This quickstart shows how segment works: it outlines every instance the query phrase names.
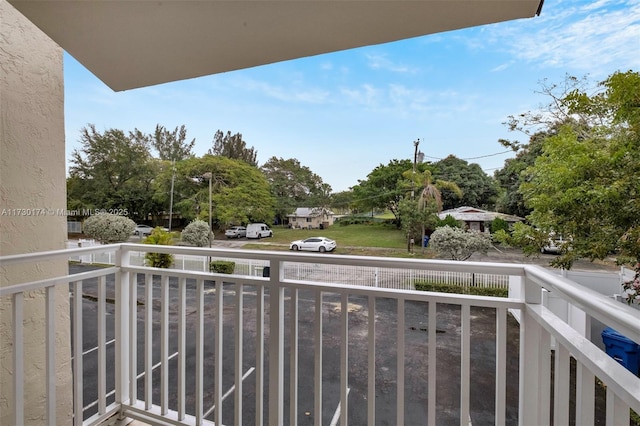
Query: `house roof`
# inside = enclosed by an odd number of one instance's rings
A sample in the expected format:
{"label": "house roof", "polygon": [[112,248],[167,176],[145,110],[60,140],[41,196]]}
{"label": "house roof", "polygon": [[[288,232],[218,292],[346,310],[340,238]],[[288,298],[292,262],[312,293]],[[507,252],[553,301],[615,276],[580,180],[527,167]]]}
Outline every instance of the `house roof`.
{"label": "house roof", "polygon": [[535,16],[541,12],[543,0],[306,0],[284,1],[280,0],[134,1],[112,0],[75,1],[63,0],[7,0],[52,39],[112,89],[118,91],[164,83],[358,47],[383,43],[457,29]]}
{"label": "house roof", "polygon": [[291,214],[287,215],[287,217],[317,217],[322,215],[323,211],[330,215],[334,215],[334,213],[328,209],[318,208],[308,208],[304,207],[302,208],[297,208],[295,212]]}
{"label": "house roof", "polygon": [[477,208],[464,206],[453,209],[445,210],[438,214],[439,218],[442,219],[449,215],[455,219],[460,221],[471,222],[488,222],[498,218],[500,218],[508,222],[519,222],[524,220],[524,218],[497,212],[493,212]]}

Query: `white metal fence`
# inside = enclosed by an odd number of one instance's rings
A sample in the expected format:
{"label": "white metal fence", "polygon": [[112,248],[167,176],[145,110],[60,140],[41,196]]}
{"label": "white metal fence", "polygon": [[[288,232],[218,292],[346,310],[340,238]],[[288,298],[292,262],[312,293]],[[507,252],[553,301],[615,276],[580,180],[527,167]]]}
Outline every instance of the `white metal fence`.
{"label": "white metal fence", "polygon": [[[370,266],[361,266],[296,262],[295,264],[285,264],[284,277],[288,279],[338,283],[346,285],[358,285],[393,289],[414,290],[415,281],[471,287],[509,289],[509,276],[501,274],[492,274],[469,272],[443,271],[420,269],[410,269],[402,270]],[[188,271],[208,272],[208,265],[210,261],[230,261],[235,263],[234,274],[261,277],[267,274],[265,270],[269,265],[269,261],[250,259],[226,258],[215,256],[200,256],[175,254],[173,268]],[[115,264],[114,252],[96,252],[88,254],[72,256],[71,260],[83,263],[111,265]],[[134,265],[143,266],[145,262],[143,252],[130,252],[130,262]],[[98,246],[100,244],[92,240],[81,240],[80,245],[84,247]],[[69,248],[75,244],[68,244]]]}

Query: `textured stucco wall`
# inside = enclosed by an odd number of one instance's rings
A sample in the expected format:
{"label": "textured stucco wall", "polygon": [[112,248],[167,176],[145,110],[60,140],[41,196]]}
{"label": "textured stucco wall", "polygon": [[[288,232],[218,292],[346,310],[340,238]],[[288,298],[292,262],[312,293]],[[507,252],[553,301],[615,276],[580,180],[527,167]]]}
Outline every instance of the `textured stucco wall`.
{"label": "textured stucco wall", "polygon": [[[66,237],[66,217],[56,214],[56,210],[66,207],[62,51],[59,47],[4,0],[0,0],[0,256],[64,248]],[[45,385],[45,323],[44,319],[45,305],[42,291],[25,294],[24,318],[25,424],[44,424]],[[71,424],[71,385],[68,290],[62,286],[57,289],[56,303],[57,417],[54,424]],[[13,358],[11,306],[4,297],[0,302],[0,425],[11,425],[14,403],[13,384]],[[55,275],[65,275],[68,268],[65,261],[21,265],[0,270],[0,286],[32,281]]]}

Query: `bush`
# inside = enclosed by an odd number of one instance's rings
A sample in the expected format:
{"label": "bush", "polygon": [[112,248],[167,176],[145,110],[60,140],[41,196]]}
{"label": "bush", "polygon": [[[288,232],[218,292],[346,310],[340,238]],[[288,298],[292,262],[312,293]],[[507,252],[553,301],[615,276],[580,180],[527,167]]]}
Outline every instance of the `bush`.
{"label": "bush", "polygon": [[449,284],[420,281],[416,281],[414,284],[416,290],[449,293],[499,297],[508,297],[508,289],[492,287],[479,287]]}
{"label": "bush", "polygon": [[86,236],[94,239],[104,244],[117,243],[127,241],[130,237],[135,229],[136,225],[134,221],[124,216],[104,213],[91,216],[84,221],[83,226],[83,231]]}
{"label": "bush", "polygon": [[452,228],[461,228],[461,223],[452,216],[451,215],[447,215],[444,219],[438,219],[436,223],[436,228],[438,228],[448,226]]}
{"label": "bush", "polygon": [[429,244],[431,248],[438,252],[442,255],[452,260],[466,260],[476,252],[486,253],[491,247],[491,238],[489,235],[475,231],[467,231],[457,228],[447,226],[436,229],[431,236]]}
{"label": "bush", "polygon": [[185,242],[198,247],[204,247],[209,245],[209,238],[210,232],[209,225],[204,221],[197,219],[195,219],[185,227],[181,234],[181,239]]}
{"label": "bush", "polygon": [[227,274],[233,274],[235,267],[235,262],[231,261],[211,261],[209,265],[210,271],[213,272]]}
{"label": "bush", "polygon": [[490,224],[490,230],[491,234],[494,234],[499,231],[503,231],[508,233],[509,229],[509,225],[508,222],[503,219],[498,217],[493,220]]}
{"label": "bush", "polygon": [[[165,268],[169,268],[174,262],[174,255],[167,253],[154,253],[148,252],[145,256],[148,265],[152,267]],[[172,234],[158,227],[154,229],[150,235],[143,241],[144,244],[167,245],[171,245],[173,242]]]}

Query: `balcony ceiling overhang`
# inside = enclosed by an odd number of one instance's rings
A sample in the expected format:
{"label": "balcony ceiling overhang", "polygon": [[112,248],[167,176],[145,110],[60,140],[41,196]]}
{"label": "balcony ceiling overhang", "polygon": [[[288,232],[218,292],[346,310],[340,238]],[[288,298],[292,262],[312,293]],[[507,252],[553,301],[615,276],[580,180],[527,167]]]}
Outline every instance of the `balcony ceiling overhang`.
{"label": "balcony ceiling overhang", "polygon": [[287,60],[469,27],[535,16],[540,12],[543,0],[260,0],[199,1],[177,0],[167,1],[7,0],[18,10],[112,89],[119,91],[229,71]]}

